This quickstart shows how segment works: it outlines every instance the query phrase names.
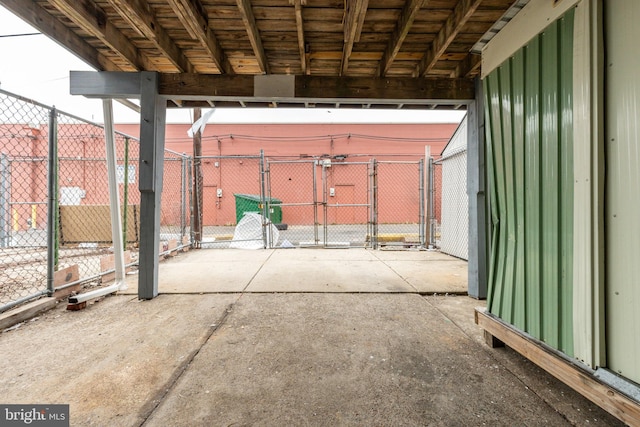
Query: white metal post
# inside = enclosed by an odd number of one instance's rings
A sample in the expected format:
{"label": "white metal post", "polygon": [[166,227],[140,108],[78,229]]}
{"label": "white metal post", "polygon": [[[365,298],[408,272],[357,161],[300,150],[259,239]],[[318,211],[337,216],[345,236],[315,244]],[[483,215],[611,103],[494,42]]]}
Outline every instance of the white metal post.
{"label": "white metal post", "polygon": [[[115,134],[113,124],[113,108],[111,99],[103,99],[103,107],[107,166],[110,208],[112,234],[115,262],[115,284],[118,284],[120,289],[127,286],[124,281],[125,277],[124,249],[123,240],[120,200],[117,179],[117,161],[115,139]],[[125,169],[124,173],[129,173]]]}

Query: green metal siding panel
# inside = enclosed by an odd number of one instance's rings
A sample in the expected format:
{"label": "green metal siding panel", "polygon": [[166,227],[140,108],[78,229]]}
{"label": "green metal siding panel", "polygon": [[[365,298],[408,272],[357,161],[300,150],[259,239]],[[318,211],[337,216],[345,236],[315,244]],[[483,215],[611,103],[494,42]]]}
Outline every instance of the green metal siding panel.
{"label": "green metal siding panel", "polygon": [[542,147],[542,186],[543,190],[542,231],[542,269],[543,291],[542,303],[543,317],[543,325],[541,339],[553,347],[558,349],[559,281],[559,184],[559,128],[559,111],[558,94],[559,90],[558,35],[557,23],[548,28],[541,36],[541,51],[540,64],[542,68],[541,102],[542,133],[541,137]]}
{"label": "green metal siding panel", "polygon": [[485,79],[487,136],[487,168],[492,218],[492,234],[489,281],[488,306],[490,312],[569,355],[573,354],[572,331],[572,253],[573,183],[572,83],[573,9],[561,19],[554,23]]}
{"label": "green metal siding panel", "polygon": [[561,286],[560,304],[563,308],[560,318],[560,350],[567,354],[573,355],[573,220],[573,188],[574,184],[573,161],[573,35],[573,19],[569,20],[560,20],[560,80],[561,84],[560,97],[560,198],[571,200],[572,208],[567,210],[565,203],[561,209],[560,224],[560,260],[561,272],[560,283],[568,283],[572,286]]}
{"label": "green metal siding panel", "polygon": [[524,48],[526,78],[525,83],[525,107],[524,111],[525,123],[525,131],[524,144],[526,156],[525,161],[525,210],[526,214],[525,225],[525,273],[526,325],[524,329],[534,336],[540,337],[542,328],[541,322],[542,316],[541,309],[542,282],[541,275],[542,269],[541,262],[541,208],[542,204],[541,171],[540,114],[540,70],[539,66],[540,40],[536,38],[530,42],[528,46]]}

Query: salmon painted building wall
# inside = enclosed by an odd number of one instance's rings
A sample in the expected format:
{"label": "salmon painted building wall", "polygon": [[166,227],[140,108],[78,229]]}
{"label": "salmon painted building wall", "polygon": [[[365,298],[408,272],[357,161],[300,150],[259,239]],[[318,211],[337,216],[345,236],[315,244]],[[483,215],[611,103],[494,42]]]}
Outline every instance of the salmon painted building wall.
{"label": "salmon painted building wall", "polygon": [[[314,201],[313,171],[314,167],[317,181],[315,200],[323,200],[322,168],[313,164],[313,159],[331,159],[333,167],[327,169],[327,188],[333,188],[333,194],[327,198],[329,204],[367,204],[367,165],[344,164],[368,162],[372,158],[382,161],[417,161],[424,157],[425,146],[429,146],[432,156],[439,156],[457,127],[456,123],[445,124],[207,124],[202,137],[203,225],[232,225],[236,223],[235,193],[260,195],[260,164],[258,159],[230,159],[225,156],[258,156],[263,149],[265,157],[272,162],[270,168],[271,196],[280,200],[285,204],[304,204]],[[417,223],[419,208],[419,177],[417,165],[379,164],[379,218],[381,223]],[[193,154],[193,139],[186,134],[191,125],[167,125],[165,148],[189,155]],[[366,207],[328,208],[327,223],[366,223],[368,219]],[[283,222],[289,224],[309,224],[313,216],[313,206],[283,206]],[[136,137],[139,132],[139,125],[116,125],[117,130]],[[323,212],[320,208],[318,221],[324,222]],[[440,206],[436,203],[435,214],[438,219]],[[436,200],[440,192],[437,188]]]}
{"label": "salmon painted building wall", "polygon": [[[262,148],[269,160],[290,161],[330,158],[338,166],[336,156],[344,158],[343,162],[366,162],[373,157],[379,160],[416,161],[424,156],[425,146],[430,146],[432,155],[438,156],[456,128],[456,124],[208,124],[202,137],[203,207],[204,225],[233,225],[236,221],[234,193],[260,194],[260,165],[257,159],[217,159],[212,156],[258,156]],[[48,129],[46,125],[8,124],[1,125],[0,148],[4,164],[2,181],[4,206],[3,227],[17,230],[45,227],[46,223]],[[104,135],[101,128],[82,124],[58,124],[59,182],[60,193],[77,191],[83,195],[75,202],[82,205],[105,205],[109,203],[104,148]],[[272,196],[286,203],[302,203],[313,201],[311,164],[290,164],[272,164],[271,171]],[[412,216],[403,217],[401,212],[414,212],[413,206],[399,206],[392,198],[404,192],[413,194],[398,199],[404,203],[414,197],[411,205],[418,203],[417,178],[407,178],[405,172],[385,166],[388,171],[380,181],[380,191],[394,194],[380,201],[380,222],[412,222]],[[328,171],[328,185],[336,191],[332,203],[366,203],[366,167],[354,166],[347,168],[334,167]],[[180,223],[181,162],[177,158],[165,161],[165,182],[163,194],[163,225]],[[193,140],[187,134],[190,125],[169,124],[166,130],[166,148],[189,155],[193,153]],[[328,209],[328,222],[366,223],[366,209],[357,208]],[[128,204],[139,204],[137,174],[138,142],[130,140],[130,167],[137,172],[129,185]],[[282,213],[289,224],[308,222],[310,207],[284,207]],[[133,137],[139,136],[139,125],[116,125],[117,130]],[[124,138],[119,134],[116,139],[120,165],[124,156]],[[322,201],[322,184],[318,182],[316,198]],[[222,197],[218,197],[218,190],[222,190]],[[319,178],[321,168],[316,168]]]}

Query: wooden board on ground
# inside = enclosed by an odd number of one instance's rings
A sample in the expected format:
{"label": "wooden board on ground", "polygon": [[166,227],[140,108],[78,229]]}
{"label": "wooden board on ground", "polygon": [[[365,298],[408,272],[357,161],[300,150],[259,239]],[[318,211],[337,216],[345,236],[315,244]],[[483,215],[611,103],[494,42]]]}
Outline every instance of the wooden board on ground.
{"label": "wooden board on ground", "polygon": [[[68,205],[66,206],[60,206],[60,238],[62,244],[81,243],[112,243],[112,238],[110,209],[110,205]],[[139,238],[139,206],[135,205],[129,205],[127,211],[127,242],[138,242]]]}
{"label": "wooden board on ground", "polygon": [[[79,280],[79,268],[77,264],[75,264],[55,272],[54,273],[54,288],[56,288]],[[76,284],[54,292],[54,298],[59,301],[65,298],[74,292],[79,292],[81,288],[81,283]]]}
{"label": "wooden board on ground", "polygon": [[[111,254],[100,258],[100,271],[103,272],[115,269],[115,255]],[[115,278],[115,273],[109,273],[101,277],[103,283],[113,281]],[[130,264],[132,259],[131,258],[131,252],[127,250],[128,251],[124,251],[124,261],[125,265]],[[125,271],[129,271],[131,268],[125,268]]]}
{"label": "wooden board on ground", "polygon": [[532,338],[515,329],[501,320],[487,313],[484,308],[477,308],[475,312],[475,323],[492,337],[489,342],[494,342],[496,338],[540,367],[628,425],[640,425],[640,405],[632,399],[594,377],[587,369],[583,369],[557,355]]}

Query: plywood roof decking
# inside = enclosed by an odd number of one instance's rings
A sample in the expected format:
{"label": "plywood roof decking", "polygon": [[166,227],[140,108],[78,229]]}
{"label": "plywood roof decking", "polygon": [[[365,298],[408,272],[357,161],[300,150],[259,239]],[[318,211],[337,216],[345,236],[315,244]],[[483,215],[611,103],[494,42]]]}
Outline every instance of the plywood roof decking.
{"label": "plywood roof decking", "polygon": [[0,0],[1,4],[71,50],[97,69],[113,71],[156,71],[166,73],[187,73],[236,75],[287,74],[315,76],[412,78],[435,77],[444,79],[473,77],[479,73],[479,57],[470,53],[471,48],[512,4],[514,0]]}

